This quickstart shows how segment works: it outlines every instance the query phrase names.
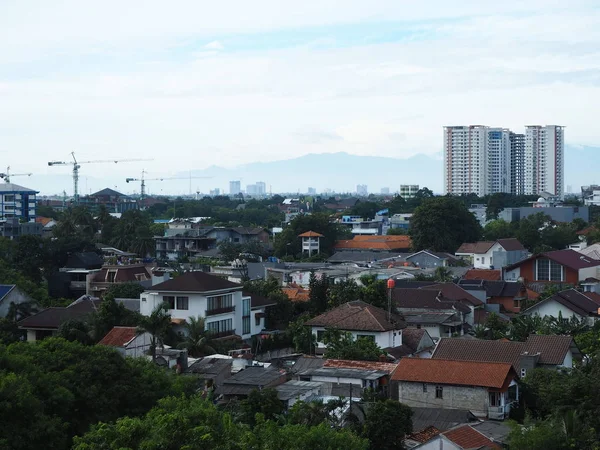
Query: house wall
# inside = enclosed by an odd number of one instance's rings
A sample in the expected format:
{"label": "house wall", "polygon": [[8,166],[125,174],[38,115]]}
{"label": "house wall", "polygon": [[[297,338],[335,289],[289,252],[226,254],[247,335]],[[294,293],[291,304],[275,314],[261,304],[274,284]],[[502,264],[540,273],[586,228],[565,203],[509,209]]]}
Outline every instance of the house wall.
{"label": "house wall", "polygon": [[538,315],[541,317],[548,316],[558,318],[560,312],[563,319],[569,319],[573,316],[580,320],[584,319],[589,321],[590,325],[593,325],[594,322],[592,318],[583,317],[575,313],[568,308],[554,300],[549,300],[534,306],[526,311],[524,314],[531,315]]}
{"label": "house wall", "polygon": [[[356,331],[341,330],[350,332],[354,340],[358,339],[358,335],[365,336],[374,336],[376,344],[381,348],[394,347],[402,345],[402,337],[401,330],[397,330],[382,332]],[[325,331],[325,327],[311,327],[313,335],[317,336],[319,331]],[[326,345],[322,342],[317,341],[317,348],[326,348]]]}
{"label": "house wall", "polygon": [[119,349],[128,357],[143,357],[147,353],[151,346],[151,335],[148,333],[144,333],[137,336],[124,348]]}
{"label": "house wall", "polygon": [[[400,402],[412,407],[429,407],[445,409],[464,409],[471,410],[473,414],[479,417],[486,417],[488,412],[489,397],[487,389],[482,387],[452,386],[454,385],[437,385],[443,387],[443,399],[436,399],[436,384],[400,381],[398,384]],[[422,391],[424,384],[427,388],[427,392]]]}
{"label": "house wall", "polygon": [[[536,282],[536,269],[535,271],[536,264],[534,259],[522,263],[519,268],[519,276],[523,278],[526,282]],[[564,283],[577,284],[579,280],[579,275],[578,271],[563,266],[564,274]],[[508,278],[508,274],[515,271],[507,272],[505,279],[508,281],[516,280],[517,278]],[[552,283],[547,281],[545,282]]]}
{"label": "house wall", "polygon": [[568,351],[562,364],[561,365],[562,367],[571,368],[573,367],[573,355],[571,350],[568,350]]}
{"label": "house wall", "polygon": [[287,401],[287,408],[289,408],[293,406],[296,402],[301,401],[305,401],[309,398],[313,396],[317,396],[320,395],[321,388],[319,387],[315,387],[315,388],[307,392],[303,392],[302,394],[292,398]]}
{"label": "house wall", "polygon": [[9,311],[11,303],[20,304],[32,301],[30,297],[15,286],[3,299],[0,303],[0,317],[6,317]]}
{"label": "house wall", "polygon": [[600,267],[596,266],[598,267],[593,267],[581,269],[579,270],[578,279],[579,281],[583,281],[588,278],[597,278],[600,274]]}
{"label": "house wall", "polygon": [[447,260],[438,258],[429,254],[425,253],[420,253],[405,259],[412,263],[416,266],[423,268],[434,268],[442,266],[443,267],[447,266]]}
{"label": "house wall", "polygon": [[420,450],[463,450],[463,448],[455,444],[451,441],[447,439],[440,435],[438,435],[431,440],[414,448]]}
{"label": "house wall", "polygon": [[522,309],[514,306],[514,297],[491,297],[487,300],[489,304],[501,305],[505,311],[517,313]]}

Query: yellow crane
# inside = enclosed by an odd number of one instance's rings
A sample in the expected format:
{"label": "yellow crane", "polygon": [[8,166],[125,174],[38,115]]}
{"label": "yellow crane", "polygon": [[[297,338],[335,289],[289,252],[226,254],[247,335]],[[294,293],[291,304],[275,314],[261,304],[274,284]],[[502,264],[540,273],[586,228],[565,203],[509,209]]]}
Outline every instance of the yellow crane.
{"label": "yellow crane", "polygon": [[79,169],[81,168],[81,164],[100,163],[115,163],[126,162],[145,161],[149,161],[152,159],[144,159],[134,158],[136,159],[103,160],[77,161],[74,151],[70,153],[74,161],[52,161],[48,162],[48,166],[63,166],[72,165],[74,192],[74,200],[77,205],[79,202],[78,183],[79,185]]}

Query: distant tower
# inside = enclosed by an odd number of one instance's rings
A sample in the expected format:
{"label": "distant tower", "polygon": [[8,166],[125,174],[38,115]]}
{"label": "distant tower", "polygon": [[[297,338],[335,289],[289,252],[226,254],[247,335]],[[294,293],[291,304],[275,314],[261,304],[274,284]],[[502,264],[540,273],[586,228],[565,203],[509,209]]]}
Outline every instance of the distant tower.
{"label": "distant tower", "polygon": [[323,235],[313,231],[308,231],[299,235],[302,240],[302,254],[308,253],[309,259],[313,253],[317,254],[320,253],[320,238],[324,237]]}

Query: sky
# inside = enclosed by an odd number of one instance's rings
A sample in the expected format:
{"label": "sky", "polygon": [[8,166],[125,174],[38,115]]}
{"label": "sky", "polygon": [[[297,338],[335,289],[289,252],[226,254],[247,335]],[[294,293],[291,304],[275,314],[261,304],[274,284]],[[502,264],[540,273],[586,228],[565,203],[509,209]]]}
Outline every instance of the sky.
{"label": "sky", "polygon": [[[600,146],[600,2],[583,0],[463,1],[346,0],[264,1],[160,1],[2,0],[0,4],[0,168],[10,165],[13,172],[33,172],[29,187],[39,177],[69,174],[69,167],[48,167],[47,160],[68,160],[73,150],[80,160],[146,158],[146,162],[82,165],[82,174],[93,178],[138,176],[143,168],[152,176],[161,177],[212,166],[235,167],[246,163],[293,158],[311,153],[344,153],[404,158],[419,154],[440,155],[443,125],[483,124],[521,130],[528,124],[558,124],[566,126],[566,143],[573,146]],[[196,183],[209,188],[210,179]]]}

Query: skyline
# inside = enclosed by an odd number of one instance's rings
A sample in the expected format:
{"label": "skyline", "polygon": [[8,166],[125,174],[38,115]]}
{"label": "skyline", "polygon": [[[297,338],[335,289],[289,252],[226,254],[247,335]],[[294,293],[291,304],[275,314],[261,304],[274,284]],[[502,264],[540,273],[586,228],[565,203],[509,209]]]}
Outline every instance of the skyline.
{"label": "skyline", "polygon": [[82,176],[109,172],[122,178],[137,176],[143,168],[160,177],[215,166],[229,168],[257,161],[289,159],[308,154],[346,152],[351,154],[403,158],[421,154],[436,158],[441,152],[440,129],[451,123],[480,123],[517,129],[528,123],[559,123],[567,126],[567,146],[598,146],[600,135],[592,113],[600,102],[599,76],[600,10],[594,1],[574,1],[567,5],[534,0],[489,5],[467,0],[456,6],[437,1],[422,5],[385,1],[368,4],[349,0],[342,9],[334,1],[304,2],[292,11],[279,9],[279,2],[231,2],[226,5],[204,5],[184,1],[167,9],[159,2],[104,2],[95,6],[67,0],[59,5],[4,2],[0,7],[0,94],[1,166],[38,176],[68,174],[68,170],[48,167],[47,160],[67,160],[72,150],[80,159],[153,158],[150,163],[82,167]]}

